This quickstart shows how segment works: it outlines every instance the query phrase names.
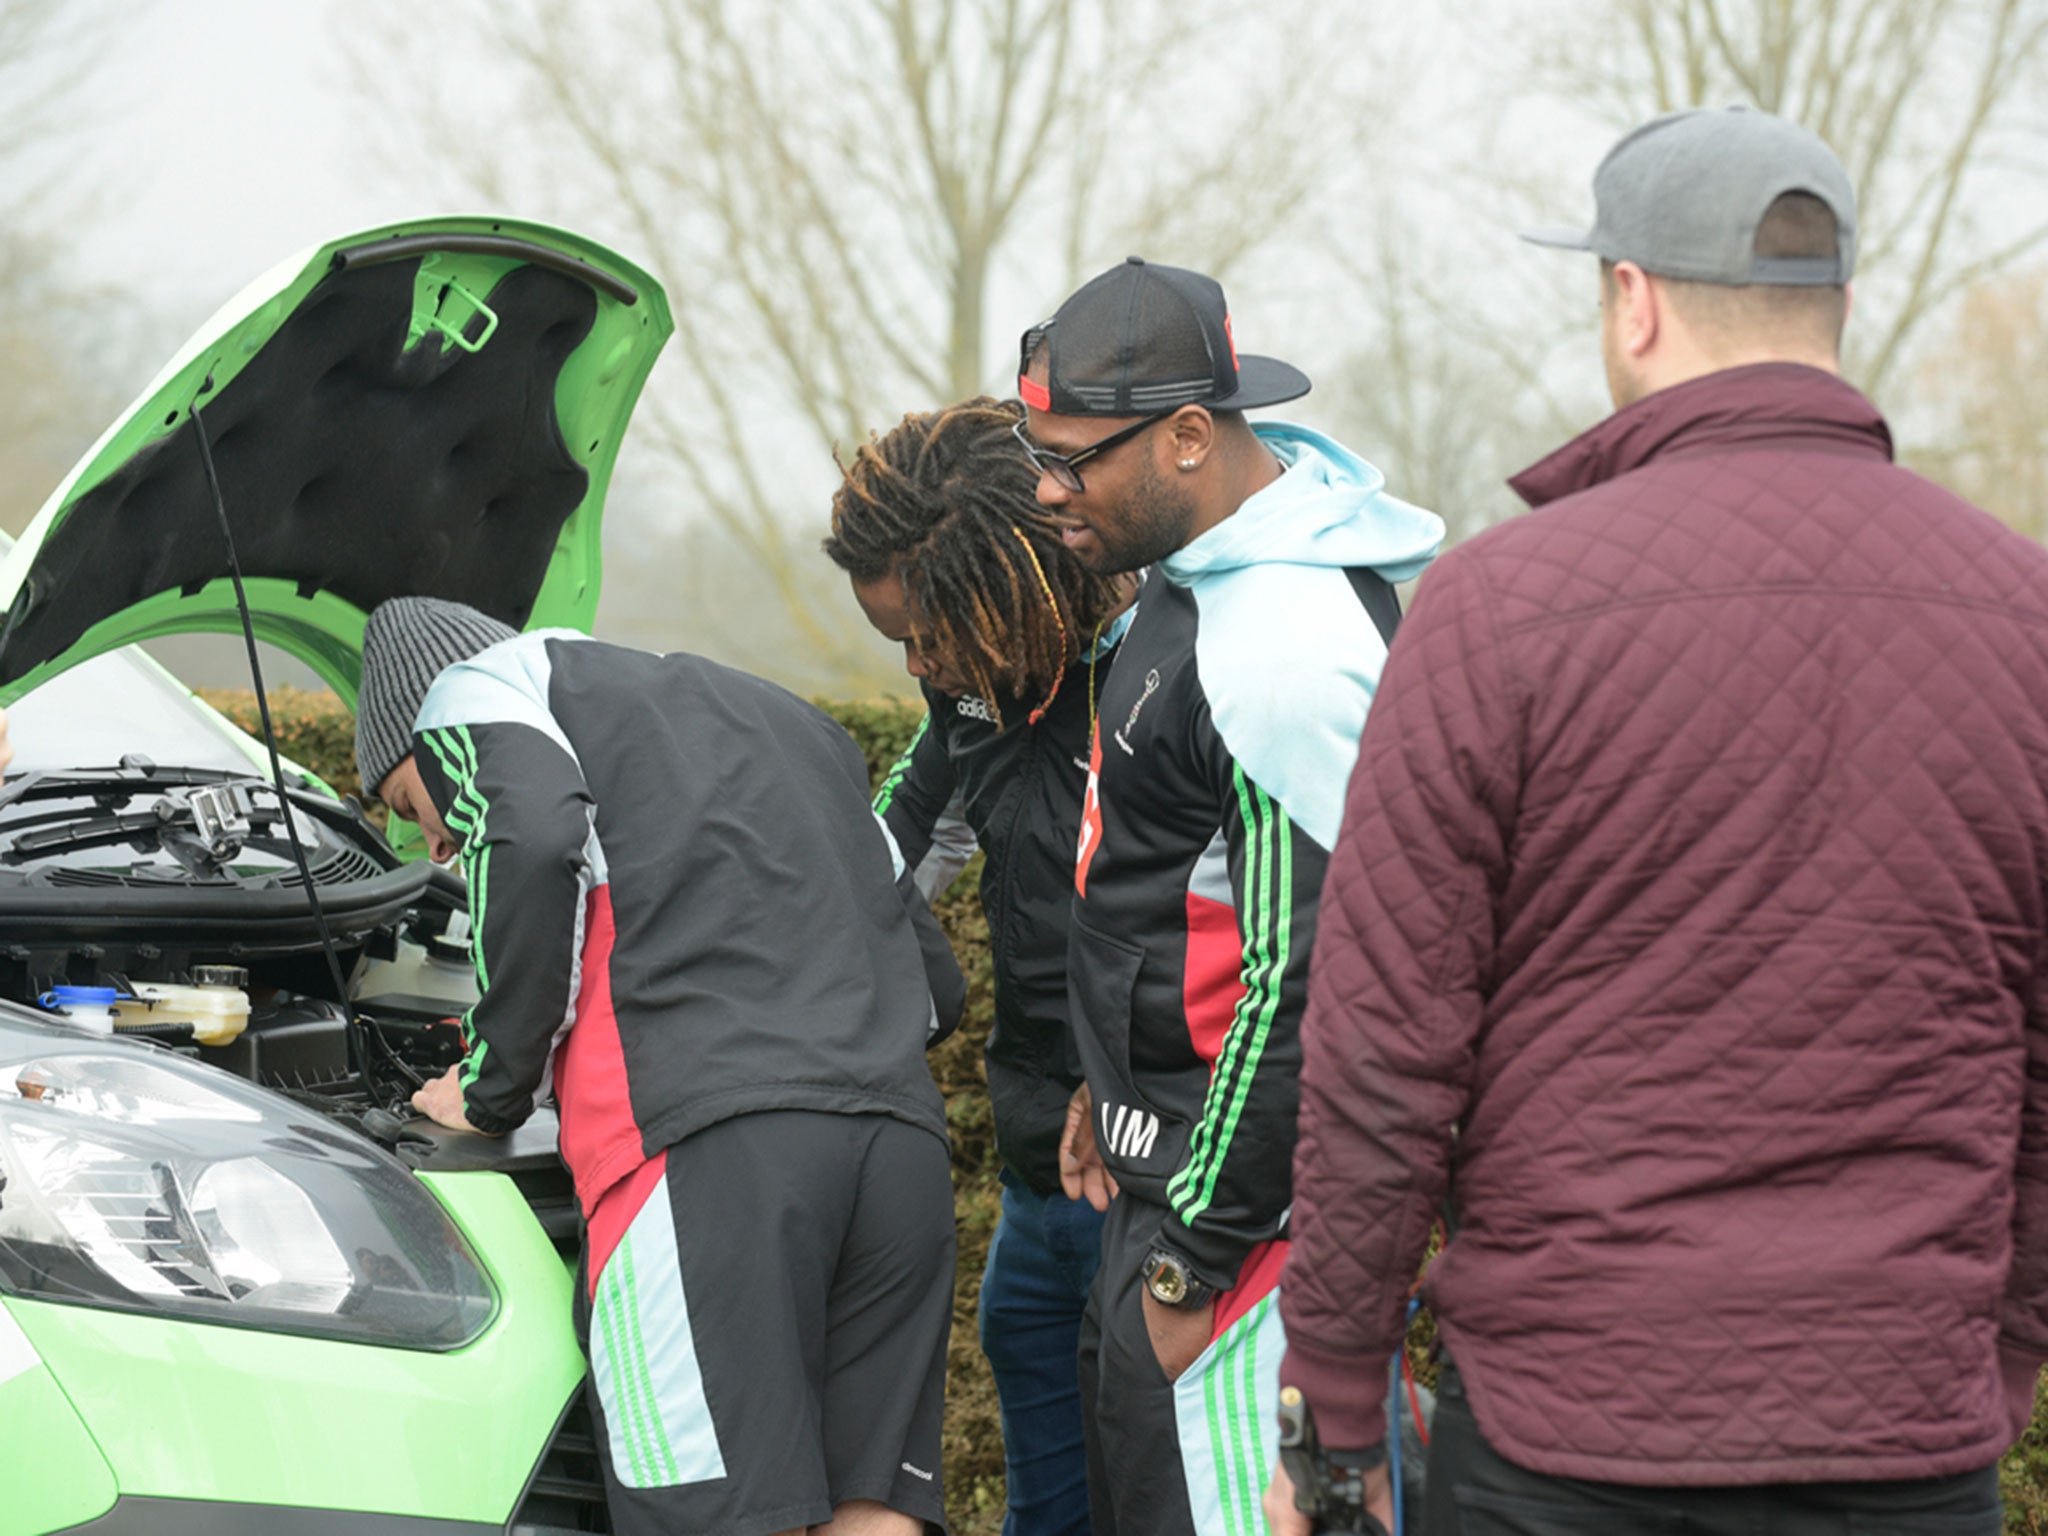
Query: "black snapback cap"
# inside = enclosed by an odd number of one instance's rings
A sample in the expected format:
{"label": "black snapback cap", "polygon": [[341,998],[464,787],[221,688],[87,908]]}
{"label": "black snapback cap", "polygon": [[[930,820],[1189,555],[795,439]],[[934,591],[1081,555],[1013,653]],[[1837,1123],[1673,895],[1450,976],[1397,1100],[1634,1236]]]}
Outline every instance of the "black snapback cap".
{"label": "black snapback cap", "polygon": [[[1224,291],[1213,278],[1189,270],[1152,264],[1134,255],[1085,284],[1062,304],[1053,318],[1024,332],[1020,352],[1018,393],[1029,406],[1057,415],[1118,417],[1154,414],[1194,403],[1218,410],[1241,410],[1276,404],[1306,394],[1312,386],[1305,373],[1278,359],[1236,353]],[[1026,377],[1032,358],[1042,345],[1047,353],[1047,382],[1043,387]]]}

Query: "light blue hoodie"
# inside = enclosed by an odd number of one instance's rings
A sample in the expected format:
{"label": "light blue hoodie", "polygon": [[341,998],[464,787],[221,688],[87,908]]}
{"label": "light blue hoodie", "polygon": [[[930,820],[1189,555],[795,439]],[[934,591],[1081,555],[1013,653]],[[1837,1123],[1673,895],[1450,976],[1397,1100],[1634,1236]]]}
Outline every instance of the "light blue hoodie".
{"label": "light blue hoodie", "polygon": [[1320,432],[1281,423],[1260,423],[1253,431],[1288,468],[1214,528],[1159,563],[1159,573],[1194,596],[1200,613],[1195,659],[1216,728],[1245,772],[1280,801],[1296,824],[1326,850],[1333,847],[1360,735],[1388,651],[1345,573],[1347,568],[1369,567],[1396,584],[1419,575],[1441,548],[1445,530],[1441,517],[1384,493],[1381,471]]}

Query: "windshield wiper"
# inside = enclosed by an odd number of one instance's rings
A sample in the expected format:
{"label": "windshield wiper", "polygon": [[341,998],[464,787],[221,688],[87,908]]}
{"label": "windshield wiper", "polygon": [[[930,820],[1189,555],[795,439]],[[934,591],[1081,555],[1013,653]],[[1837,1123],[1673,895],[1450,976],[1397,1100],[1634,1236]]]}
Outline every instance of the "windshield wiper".
{"label": "windshield wiper", "polygon": [[16,837],[1,859],[10,864],[18,864],[52,852],[124,843],[145,834],[155,836],[167,825],[154,812],[121,814],[108,813],[93,817],[82,825],[76,823],[39,832],[24,833]]}
{"label": "windshield wiper", "polygon": [[[215,862],[223,862],[239,852],[247,835],[258,827],[268,827],[283,819],[279,807],[257,805],[243,783],[217,783],[197,785],[182,802],[166,796],[145,812],[122,813],[109,810],[85,814],[69,824],[15,834],[0,860],[13,865],[54,852],[120,844],[145,836],[156,836],[161,844],[164,833],[189,831]],[[85,786],[72,782],[64,792],[76,793]]]}
{"label": "windshield wiper", "polygon": [[158,767],[142,757],[129,757],[118,767],[95,769],[34,770],[12,777],[0,791],[0,811],[20,802],[72,795],[95,795],[125,798],[162,789],[196,787],[253,779],[252,775],[209,769]]}

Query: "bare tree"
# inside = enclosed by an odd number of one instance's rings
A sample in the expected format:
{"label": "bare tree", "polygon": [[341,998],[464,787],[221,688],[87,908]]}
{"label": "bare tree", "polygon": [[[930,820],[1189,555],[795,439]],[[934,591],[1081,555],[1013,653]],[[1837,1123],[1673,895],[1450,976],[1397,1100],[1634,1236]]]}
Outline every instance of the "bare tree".
{"label": "bare tree", "polygon": [[1442,514],[1453,543],[1520,510],[1506,479],[1581,427],[1598,406],[1585,389],[1597,348],[1582,314],[1562,305],[1524,308],[1520,323],[1504,322],[1499,311],[1513,312],[1512,289],[1501,284],[1482,292],[1469,283],[1434,281],[1433,264],[1406,250],[1407,231],[1396,229],[1381,235],[1370,261],[1337,253],[1347,281],[1352,354],[1321,392],[1347,440],[1386,474],[1390,492]]}
{"label": "bare tree", "polygon": [[1395,489],[1442,511],[1458,536],[1514,510],[1498,478],[1602,411],[1589,266],[1516,246],[1512,232],[1585,203],[1586,163],[1562,166],[1553,146],[1571,116],[1589,116],[1605,137],[1667,110],[1746,101],[1806,123],[1837,148],[1859,190],[1861,251],[1846,367],[1861,386],[1892,401],[1896,427],[1923,465],[1963,465],[1981,445],[1953,406],[1919,408],[1922,383],[1952,401],[1963,386],[1955,340],[1946,342],[1946,383],[1920,378],[1922,354],[1974,310],[1972,297],[2048,243],[2048,158],[2040,154],[2048,95],[2048,0],[1580,0],[1452,0],[1453,18],[1476,41],[1435,86],[1458,97],[1454,120],[1478,125],[1475,133],[1419,142],[1395,199],[1406,211],[1401,262],[1351,263],[1358,310],[1371,318],[1350,373],[1346,426],[1386,463]]}
{"label": "bare tree", "polygon": [[[1085,268],[1133,249],[1225,275],[1353,168],[1368,115],[1345,89],[1330,40],[1358,24],[1358,11],[1274,0],[1258,12],[1209,0],[626,0],[600,8],[581,0],[480,1],[445,9],[421,77],[407,81],[409,9],[355,50],[361,80],[385,102],[405,105],[403,140],[445,153],[462,189],[557,212],[613,236],[665,278],[679,323],[672,356],[635,431],[656,433],[691,502],[770,577],[785,624],[816,654],[838,658],[836,687],[877,683],[871,655],[847,649],[844,600],[820,606],[816,549],[835,453],[900,416],[1005,383],[1011,337],[1053,303]],[[466,56],[511,64],[517,94],[484,132],[431,77]]]}
{"label": "bare tree", "polygon": [[[65,131],[78,89],[93,68],[95,44],[106,34],[112,19],[105,11],[96,14],[58,0],[0,0],[0,101],[7,109],[0,116],[0,165],[11,177],[19,175],[22,162]],[[15,187],[14,208],[36,200],[34,187]]]}
{"label": "bare tree", "polygon": [[1923,372],[1924,396],[1933,417],[1926,437],[1940,446],[1916,454],[1916,465],[1996,514],[2017,530],[2048,542],[2048,319],[2048,269],[2037,268],[1976,289],[1961,302],[1953,332],[1931,354]]}
{"label": "bare tree", "polygon": [[1922,332],[1955,300],[2048,244],[2048,162],[2042,155],[2048,98],[2048,0],[1604,0],[1574,8],[1537,57],[1536,79],[1556,94],[1599,111],[1620,127],[1663,111],[1742,100],[1799,121],[1823,136],[1842,157],[1859,191],[1861,225],[1857,316],[1846,361],[1854,378],[1875,394],[1897,378]]}
{"label": "bare tree", "polygon": [[67,183],[61,153],[106,36],[122,18],[113,8],[85,8],[55,0],[0,0],[0,187],[5,189],[8,217],[0,227],[0,388],[0,415],[9,425],[0,442],[0,527],[18,533],[78,454],[102,427],[119,400],[96,375],[91,360],[102,353],[107,338],[97,333],[91,346],[80,345],[81,323],[87,316],[102,323],[119,309],[106,292],[82,290],[70,276],[64,256],[67,236],[92,205]]}

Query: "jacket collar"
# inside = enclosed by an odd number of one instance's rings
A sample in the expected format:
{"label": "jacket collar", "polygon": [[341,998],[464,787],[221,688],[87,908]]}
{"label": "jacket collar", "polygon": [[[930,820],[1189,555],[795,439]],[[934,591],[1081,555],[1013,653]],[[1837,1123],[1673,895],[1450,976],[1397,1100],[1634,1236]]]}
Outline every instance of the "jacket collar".
{"label": "jacket collar", "polygon": [[1892,438],[1882,416],[1868,399],[1837,376],[1801,363],[1769,362],[1720,371],[1655,392],[1623,408],[1508,482],[1533,508],[1600,484],[1659,458],[1707,450],[1777,444],[1892,457]]}

